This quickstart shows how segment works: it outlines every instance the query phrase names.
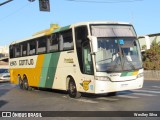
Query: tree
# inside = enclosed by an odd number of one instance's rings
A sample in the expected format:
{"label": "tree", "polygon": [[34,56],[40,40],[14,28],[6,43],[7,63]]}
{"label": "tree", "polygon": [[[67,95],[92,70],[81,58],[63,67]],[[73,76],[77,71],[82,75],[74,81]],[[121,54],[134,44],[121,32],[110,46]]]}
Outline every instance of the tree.
{"label": "tree", "polygon": [[149,70],[160,70],[160,42],[155,41],[157,40],[157,38],[156,36],[151,45],[151,47],[148,51],[147,49],[143,55],[143,63],[144,69]]}

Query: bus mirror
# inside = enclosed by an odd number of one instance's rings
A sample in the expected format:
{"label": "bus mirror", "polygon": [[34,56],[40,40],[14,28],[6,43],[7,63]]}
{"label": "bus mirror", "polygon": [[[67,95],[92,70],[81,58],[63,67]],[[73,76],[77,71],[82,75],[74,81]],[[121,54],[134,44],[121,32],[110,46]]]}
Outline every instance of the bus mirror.
{"label": "bus mirror", "polygon": [[92,41],[93,53],[96,53],[98,50],[97,38],[93,36],[92,37]]}
{"label": "bus mirror", "polygon": [[97,37],[93,36],[88,36],[88,37],[91,41],[92,46],[93,50],[92,48],[93,51],[91,52],[96,53],[98,50]]}

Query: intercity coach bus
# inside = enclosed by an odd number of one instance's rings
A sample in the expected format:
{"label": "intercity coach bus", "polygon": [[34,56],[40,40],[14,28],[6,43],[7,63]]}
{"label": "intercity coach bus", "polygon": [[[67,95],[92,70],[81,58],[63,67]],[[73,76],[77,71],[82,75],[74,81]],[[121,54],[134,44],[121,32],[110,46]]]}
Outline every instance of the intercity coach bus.
{"label": "intercity coach bus", "polygon": [[49,29],[38,33],[29,38],[18,41],[13,42],[10,46],[10,69],[11,83],[18,84],[21,89],[27,90],[34,87],[41,88],[48,88],[68,91],[70,97],[75,98],[80,97],[81,93],[102,94],[112,93],[114,94],[118,91],[137,89],[142,88],[143,84],[143,71],[140,48],[134,28],[131,24],[127,23],[119,22],[109,22],[85,22],[74,24],[64,27],[59,27],[58,25],[54,25]]}

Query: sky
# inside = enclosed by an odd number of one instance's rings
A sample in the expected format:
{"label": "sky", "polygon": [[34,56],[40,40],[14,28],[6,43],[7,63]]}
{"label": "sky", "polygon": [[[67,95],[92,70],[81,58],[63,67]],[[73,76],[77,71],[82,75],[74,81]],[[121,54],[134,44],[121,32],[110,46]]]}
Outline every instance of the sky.
{"label": "sky", "polygon": [[[0,46],[9,45],[14,41],[23,39],[31,36],[35,33],[42,30],[50,28],[50,24],[58,24],[61,26],[66,26],[75,23],[89,21],[111,21],[128,22],[133,24],[138,36],[141,35],[160,33],[160,0],[50,0],[50,8],[51,8],[50,12],[45,12],[39,11],[39,0],[35,0],[35,2],[30,2],[27,0],[13,0],[13,1],[2,6],[0,6]],[[0,4],[1,3],[7,0],[0,0]],[[83,2],[77,2],[79,1],[85,1]]]}

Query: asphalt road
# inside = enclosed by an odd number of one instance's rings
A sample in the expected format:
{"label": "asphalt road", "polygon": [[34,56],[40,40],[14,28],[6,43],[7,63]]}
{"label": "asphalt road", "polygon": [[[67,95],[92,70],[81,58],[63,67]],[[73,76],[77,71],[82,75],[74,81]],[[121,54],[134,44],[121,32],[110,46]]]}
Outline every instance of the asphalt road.
{"label": "asphalt road", "polygon": [[[138,90],[131,90],[120,92],[118,92],[115,96],[99,95],[83,95],[81,98],[77,99],[73,99],[68,96],[68,94],[62,91],[48,90],[39,90],[27,91],[19,89],[19,87],[15,85],[8,83],[0,83],[0,111],[86,111],[84,112],[91,111],[123,111],[121,112],[128,111],[132,111],[130,112],[137,111],[142,111],[142,114],[140,113],[143,117],[136,117],[136,120],[139,119],[151,119],[149,118],[145,118],[143,112],[146,111],[160,111],[160,81],[149,81],[145,80],[143,88]],[[72,112],[78,116],[78,112]],[[152,119],[160,119],[156,117],[152,117]],[[95,118],[90,118],[89,116],[88,120],[91,119],[97,119]],[[101,119],[105,119],[106,120],[107,119],[101,116]],[[75,119],[74,118],[67,118],[63,118],[66,119]],[[114,119],[112,116],[110,119]],[[135,118],[131,118],[130,120],[134,119]],[[60,119],[59,117],[56,119]],[[127,117],[124,118],[127,119]],[[90,114],[92,113],[87,113]],[[115,114],[117,113],[112,113]],[[45,118],[48,119],[50,118]]]}

